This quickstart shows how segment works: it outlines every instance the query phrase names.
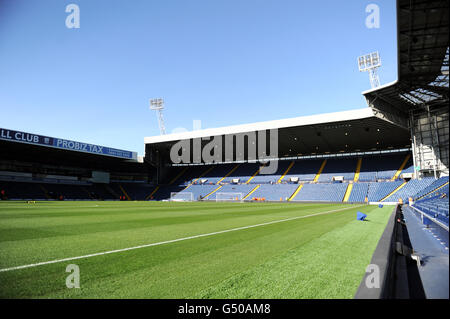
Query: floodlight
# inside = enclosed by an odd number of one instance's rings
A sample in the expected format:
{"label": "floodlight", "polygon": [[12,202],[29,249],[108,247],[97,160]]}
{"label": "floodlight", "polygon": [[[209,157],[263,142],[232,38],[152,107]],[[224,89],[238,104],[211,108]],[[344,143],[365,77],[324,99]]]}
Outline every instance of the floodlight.
{"label": "floodlight", "polygon": [[378,51],[372,53],[361,56],[359,56],[357,60],[358,62],[358,67],[360,72],[369,72],[369,75],[370,81],[372,88],[375,88],[381,85],[380,84],[379,78],[377,72],[377,68],[381,67],[381,60]]}
{"label": "floodlight", "polygon": [[150,99],[150,109],[152,110],[156,110],[157,112],[159,126],[160,130],[160,134],[163,135],[167,132],[165,132],[165,128],[164,121],[162,111],[164,108],[164,100],[161,98],[158,98],[154,99]]}

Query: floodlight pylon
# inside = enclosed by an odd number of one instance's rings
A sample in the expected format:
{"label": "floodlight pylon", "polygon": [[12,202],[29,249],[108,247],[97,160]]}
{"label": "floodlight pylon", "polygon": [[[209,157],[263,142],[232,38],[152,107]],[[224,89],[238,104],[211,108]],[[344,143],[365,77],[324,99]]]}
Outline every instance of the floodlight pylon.
{"label": "floodlight pylon", "polygon": [[369,54],[363,55],[358,57],[358,63],[359,71],[362,72],[368,72],[369,76],[370,83],[372,88],[375,88],[380,86],[380,82],[379,77],[377,71],[378,68],[381,67],[381,59],[379,55],[378,51]]}
{"label": "floodlight pylon", "polygon": [[164,108],[164,101],[162,98],[158,98],[156,99],[150,99],[150,109],[152,110],[156,110],[157,112],[158,121],[160,132],[161,135],[165,135],[166,133],[164,122],[163,114],[162,112]]}

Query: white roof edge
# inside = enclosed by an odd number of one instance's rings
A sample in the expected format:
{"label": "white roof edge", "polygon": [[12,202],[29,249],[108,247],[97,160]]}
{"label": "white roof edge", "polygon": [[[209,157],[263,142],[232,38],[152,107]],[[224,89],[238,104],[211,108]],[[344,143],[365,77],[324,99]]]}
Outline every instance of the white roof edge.
{"label": "white roof edge", "polygon": [[236,134],[263,130],[276,129],[291,127],[319,124],[351,120],[356,120],[374,116],[372,109],[368,107],[366,108],[337,112],[306,116],[277,120],[268,121],[222,127],[218,128],[214,128],[163,135],[148,137],[144,137],[144,143],[149,144],[166,142],[198,138],[223,135],[232,134]]}
{"label": "white roof edge", "polygon": [[397,80],[390,82],[375,88],[370,89],[362,92],[362,95],[366,95],[365,94],[374,92],[385,88],[388,87],[392,86],[398,83],[398,80]]}

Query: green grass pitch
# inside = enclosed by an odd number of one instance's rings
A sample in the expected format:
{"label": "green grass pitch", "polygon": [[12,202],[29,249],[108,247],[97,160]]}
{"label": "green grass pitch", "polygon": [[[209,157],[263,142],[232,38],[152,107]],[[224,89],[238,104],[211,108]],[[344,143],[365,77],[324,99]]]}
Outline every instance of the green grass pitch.
{"label": "green grass pitch", "polygon": [[[353,298],[393,208],[363,205],[292,203],[227,203],[205,202],[182,203],[168,202],[39,202],[32,204],[21,202],[0,202],[0,269],[51,261],[184,238],[254,225],[263,225],[120,252],[8,271],[0,271],[0,298]],[[66,266],[74,263],[80,268],[80,288],[66,288]],[[357,210],[368,214],[368,222],[355,221]]]}

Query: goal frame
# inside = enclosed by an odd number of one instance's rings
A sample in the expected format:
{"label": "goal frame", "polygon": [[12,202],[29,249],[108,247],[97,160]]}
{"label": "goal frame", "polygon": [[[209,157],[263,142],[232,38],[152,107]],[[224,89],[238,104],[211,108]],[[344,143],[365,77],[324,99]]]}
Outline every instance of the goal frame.
{"label": "goal frame", "polygon": [[[219,192],[221,193],[216,193],[216,202],[242,202],[244,201],[244,197],[243,193],[235,192]],[[227,195],[230,197],[228,198],[221,198],[220,194],[221,195]]]}
{"label": "goal frame", "polygon": [[[171,192],[170,195],[170,199],[168,200],[175,202],[190,202],[194,201],[193,193],[191,192]],[[178,196],[182,195],[181,196],[181,197]],[[177,198],[178,197],[180,198]]]}

